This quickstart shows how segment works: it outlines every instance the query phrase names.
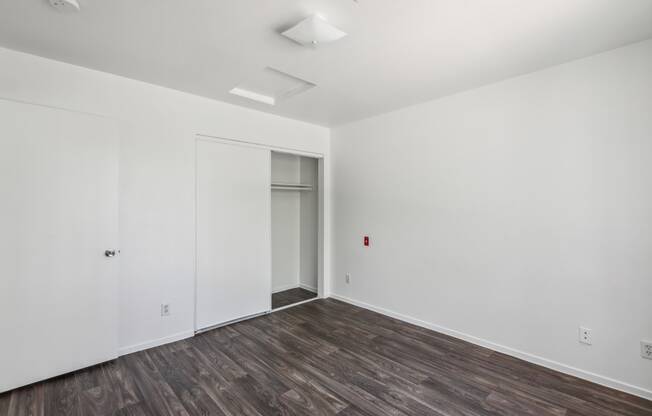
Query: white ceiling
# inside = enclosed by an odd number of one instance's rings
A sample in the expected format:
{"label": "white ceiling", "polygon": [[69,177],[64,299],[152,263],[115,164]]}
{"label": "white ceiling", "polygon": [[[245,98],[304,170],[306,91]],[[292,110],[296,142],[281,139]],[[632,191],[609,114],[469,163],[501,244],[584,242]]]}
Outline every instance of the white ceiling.
{"label": "white ceiling", "polygon": [[[500,80],[652,37],[652,0],[358,0],[120,0],[80,0],[82,11],[76,14],[61,13],[51,8],[46,0],[0,0],[0,45],[19,50],[313,123],[334,126]],[[268,66],[314,83],[318,86],[272,107],[229,94],[229,90],[255,76]],[[317,49],[304,48],[278,34],[311,13],[318,13],[349,34],[344,39]]]}

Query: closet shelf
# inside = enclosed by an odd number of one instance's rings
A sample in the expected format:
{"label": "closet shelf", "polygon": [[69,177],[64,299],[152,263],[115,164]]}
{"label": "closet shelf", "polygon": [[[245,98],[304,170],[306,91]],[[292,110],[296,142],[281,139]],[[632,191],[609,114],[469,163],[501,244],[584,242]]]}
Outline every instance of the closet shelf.
{"label": "closet shelf", "polygon": [[277,190],[300,191],[313,191],[313,184],[306,184],[286,183],[271,183],[271,190]]}

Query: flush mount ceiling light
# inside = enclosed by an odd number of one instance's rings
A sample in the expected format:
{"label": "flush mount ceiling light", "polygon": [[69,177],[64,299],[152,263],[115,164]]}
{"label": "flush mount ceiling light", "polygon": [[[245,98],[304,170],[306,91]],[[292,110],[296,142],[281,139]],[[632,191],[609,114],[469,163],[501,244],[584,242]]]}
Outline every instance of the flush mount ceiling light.
{"label": "flush mount ceiling light", "polygon": [[51,5],[58,10],[63,11],[80,11],[80,6],[77,0],[49,0]]}
{"label": "flush mount ceiling light", "polygon": [[291,97],[304,92],[316,86],[316,84],[310,82],[267,66],[264,70],[245,81],[239,84],[229,92],[232,94],[266,104],[271,105],[276,105],[280,100],[287,99]]}
{"label": "flush mount ceiling light", "polygon": [[329,43],[338,40],[348,34],[331,25],[318,15],[313,15],[305,19],[286,31],[282,32],[282,35],[304,46],[315,46],[319,44]]}

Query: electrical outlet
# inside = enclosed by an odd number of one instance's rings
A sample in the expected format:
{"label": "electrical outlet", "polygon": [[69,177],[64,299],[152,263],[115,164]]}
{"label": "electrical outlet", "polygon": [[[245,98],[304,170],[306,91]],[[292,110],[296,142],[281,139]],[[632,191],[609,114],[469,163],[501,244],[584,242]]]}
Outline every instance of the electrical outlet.
{"label": "electrical outlet", "polygon": [[345,282],[348,284],[350,284],[351,278],[351,274],[349,273],[348,272],[345,276]]}
{"label": "electrical outlet", "polygon": [[641,341],[640,346],[641,344],[641,356],[646,359],[652,359],[652,342],[648,341]]}
{"label": "electrical outlet", "polygon": [[592,345],[592,330],[588,328],[584,327],[580,327],[579,330],[579,342],[588,345]]}
{"label": "electrical outlet", "polygon": [[161,316],[169,316],[170,314],[170,305],[168,304],[161,304]]}

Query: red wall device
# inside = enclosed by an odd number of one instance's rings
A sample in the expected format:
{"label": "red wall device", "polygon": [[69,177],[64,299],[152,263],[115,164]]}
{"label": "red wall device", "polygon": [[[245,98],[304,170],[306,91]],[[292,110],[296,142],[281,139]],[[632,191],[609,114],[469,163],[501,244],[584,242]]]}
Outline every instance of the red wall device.
{"label": "red wall device", "polygon": [[369,247],[370,243],[369,242],[369,238],[368,236],[364,236],[363,241],[364,246]]}

